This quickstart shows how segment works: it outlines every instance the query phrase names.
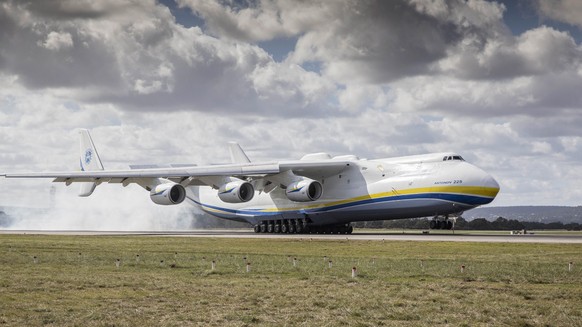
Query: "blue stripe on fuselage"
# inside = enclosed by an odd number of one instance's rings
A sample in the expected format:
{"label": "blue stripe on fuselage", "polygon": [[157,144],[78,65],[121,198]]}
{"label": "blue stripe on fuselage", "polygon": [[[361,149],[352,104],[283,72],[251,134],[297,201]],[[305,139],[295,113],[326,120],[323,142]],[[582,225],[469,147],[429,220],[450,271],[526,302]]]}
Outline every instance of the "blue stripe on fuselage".
{"label": "blue stripe on fuselage", "polygon": [[488,197],[484,197],[460,194],[440,193],[423,193],[421,194],[401,195],[378,198],[374,198],[334,205],[317,208],[303,208],[287,210],[273,211],[266,211],[258,209],[243,209],[241,210],[225,208],[201,203],[189,197],[188,198],[195,203],[203,207],[236,215],[255,216],[268,216],[279,215],[283,213],[302,213],[309,214],[322,213],[357,206],[369,204],[395,201],[423,199],[436,200],[458,203],[468,206],[477,206],[490,203],[492,199]]}

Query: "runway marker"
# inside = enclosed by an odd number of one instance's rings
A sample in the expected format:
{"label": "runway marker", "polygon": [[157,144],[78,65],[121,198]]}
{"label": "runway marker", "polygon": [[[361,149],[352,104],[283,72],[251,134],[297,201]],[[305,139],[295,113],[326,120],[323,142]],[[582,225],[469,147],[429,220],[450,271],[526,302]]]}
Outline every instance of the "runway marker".
{"label": "runway marker", "polygon": [[251,264],[252,263],[248,262],[246,264],[246,271],[247,273],[251,272]]}
{"label": "runway marker", "polygon": [[323,260],[326,261],[328,261],[327,256],[324,256]]}
{"label": "runway marker", "polygon": [[328,265],[328,266],[331,270],[333,263],[332,265],[332,260],[329,260]]}
{"label": "runway marker", "polygon": [[35,256],[33,256],[33,260],[34,264],[37,264],[38,262],[38,258]]}
{"label": "runway marker", "polygon": [[160,263],[160,267],[163,267],[164,265],[164,260],[161,260]]}
{"label": "runway marker", "polygon": [[119,269],[120,267],[120,260],[118,257],[115,262],[116,268]]}
{"label": "runway marker", "polygon": [[568,271],[572,271],[573,266],[573,262],[569,262],[568,267]]}
{"label": "runway marker", "polygon": [[357,276],[357,270],[355,266],[352,268],[352,278],[356,278]]}
{"label": "runway marker", "polygon": [[140,255],[138,254],[136,254],[136,259],[135,257],[136,263],[137,264],[139,264],[140,260]]}
{"label": "runway marker", "polygon": [[465,267],[465,265],[461,265],[461,273],[464,273]]}
{"label": "runway marker", "polygon": [[211,270],[215,270],[215,266],[216,264],[214,260],[213,260],[211,264]]}
{"label": "runway marker", "polygon": [[293,266],[295,267],[297,263],[297,258],[293,258]]}

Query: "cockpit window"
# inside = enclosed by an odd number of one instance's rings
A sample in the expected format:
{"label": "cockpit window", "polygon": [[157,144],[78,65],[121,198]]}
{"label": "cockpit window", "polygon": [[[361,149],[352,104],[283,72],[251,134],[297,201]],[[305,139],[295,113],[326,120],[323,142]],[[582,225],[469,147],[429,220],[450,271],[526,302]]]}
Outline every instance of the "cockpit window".
{"label": "cockpit window", "polygon": [[460,156],[456,155],[454,156],[447,156],[443,157],[443,161],[448,161],[453,160],[464,161],[464,159]]}

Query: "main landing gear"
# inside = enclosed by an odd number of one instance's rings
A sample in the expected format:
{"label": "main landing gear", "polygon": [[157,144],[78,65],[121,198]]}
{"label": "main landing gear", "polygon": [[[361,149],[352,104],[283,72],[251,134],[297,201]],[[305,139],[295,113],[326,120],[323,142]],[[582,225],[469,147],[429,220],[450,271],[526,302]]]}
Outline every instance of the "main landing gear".
{"label": "main landing gear", "polygon": [[449,230],[453,229],[454,225],[453,221],[449,220],[448,216],[444,217],[445,218],[440,218],[437,216],[432,219],[429,224],[430,229],[438,229]]}
{"label": "main landing gear", "polygon": [[295,234],[351,234],[353,231],[353,227],[349,224],[318,226],[312,226],[308,224],[307,220],[303,219],[289,219],[285,220],[277,220],[263,221],[254,226],[254,233],[272,233]]}

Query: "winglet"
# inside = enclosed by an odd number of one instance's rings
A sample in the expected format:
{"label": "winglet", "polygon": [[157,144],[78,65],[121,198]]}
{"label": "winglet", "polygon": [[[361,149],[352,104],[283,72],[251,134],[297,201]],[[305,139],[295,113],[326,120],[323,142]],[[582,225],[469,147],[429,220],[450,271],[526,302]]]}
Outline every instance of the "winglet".
{"label": "winglet", "polygon": [[238,143],[234,142],[230,142],[228,143],[229,147],[229,150],[231,158],[232,163],[249,163],[251,162]]}
{"label": "winglet", "polygon": [[[103,166],[89,132],[87,129],[80,129],[80,169],[83,171],[95,171],[104,170]],[[83,182],[85,183],[80,183],[79,196],[84,197],[90,196],[96,188],[97,184],[96,182]]]}

